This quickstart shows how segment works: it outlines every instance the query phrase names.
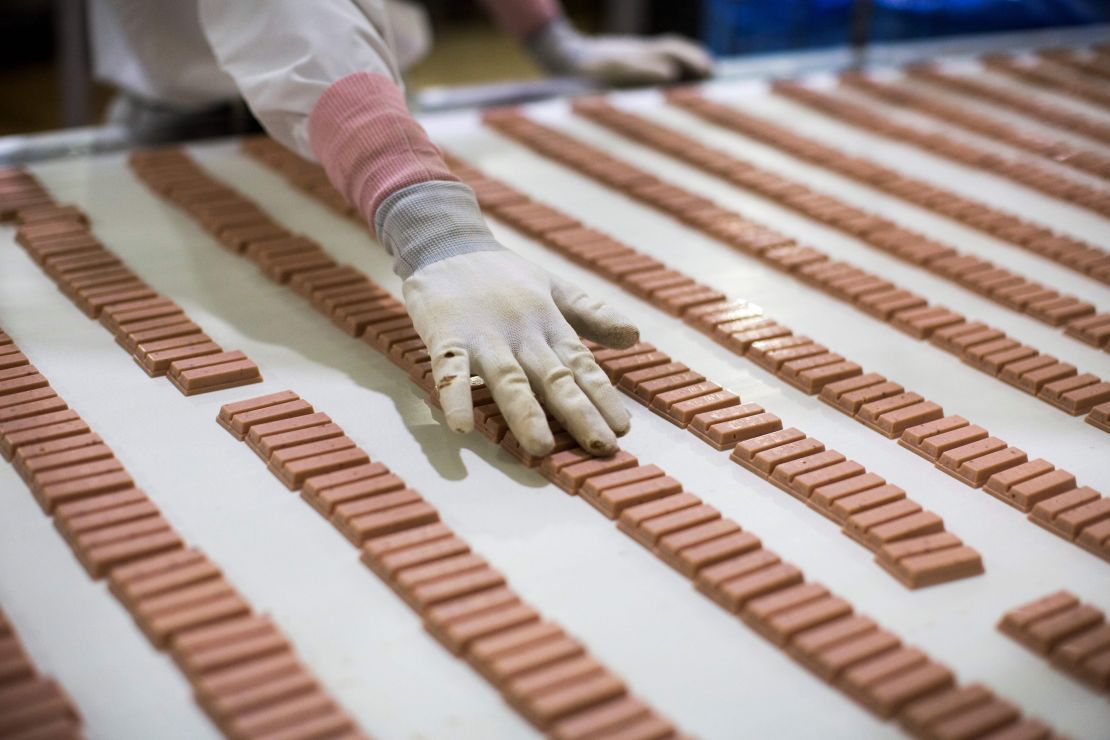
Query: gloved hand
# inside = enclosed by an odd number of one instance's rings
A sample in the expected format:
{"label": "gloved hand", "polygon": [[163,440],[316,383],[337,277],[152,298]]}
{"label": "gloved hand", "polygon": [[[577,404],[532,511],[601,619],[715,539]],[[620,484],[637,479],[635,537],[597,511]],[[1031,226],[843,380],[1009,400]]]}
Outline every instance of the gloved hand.
{"label": "gloved hand", "polygon": [[656,84],[691,78],[705,78],[712,72],[712,60],[702,47],[687,39],[673,34],[650,38],[630,36],[604,36],[592,37],[579,33],[563,17],[551,21],[527,40],[527,49],[548,73],[581,76],[609,86]]}
{"label": "gloved hand", "polygon": [[434,377],[448,425],[457,432],[471,431],[474,423],[469,381],[472,373],[482,376],[515,436],[527,453],[540,456],[550,453],[554,440],[537,397],[584,449],[601,456],[616,451],[616,437],[628,431],[630,418],[618,394],[578,337],[582,336],[607,346],[623,348],[638,342],[638,330],[614,310],[501,246],[487,229],[471,190],[461,183],[427,182],[400,190],[387,198],[375,214],[376,232],[397,260],[395,270],[404,277],[403,292],[409,313],[432,358]]}

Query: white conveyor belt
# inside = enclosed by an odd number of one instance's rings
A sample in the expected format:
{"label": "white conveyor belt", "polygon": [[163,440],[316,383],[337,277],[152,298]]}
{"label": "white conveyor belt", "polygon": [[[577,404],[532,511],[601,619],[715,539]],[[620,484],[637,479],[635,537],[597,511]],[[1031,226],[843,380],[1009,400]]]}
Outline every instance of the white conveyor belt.
{"label": "white conveyor belt", "polygon": [[[358,561],[356,550],[213,421],[222,403],[289,388],[332,416],[356,442],[426,496],[454,529],[506,576],[523,597],[582,641],[664,715],[697,737],[897,737],[897,726],[878,721],[713,603],[583,502],[567,496],[476,435],[458,438],[439,426],[402,372],[215,242],[178,210],[155,197],[128,170],[122,155],[36,165],[31,169],[61,201],[77,203],[90,214],[96,234],[155,289],[175,299],[223,347],[241,349],[261,366],[266,383],[186,399],[164,379],[149,380],[101,327],[73,307],[13,241],[13,228],[0,228],[0,325],[109,445],[185,539],[210,555],[257,609],[272,615],[322,682],[371,734],[384,738],[482,738],[535,736],[486,682],[424,632],[416,615]],[[955,481],[884,438],[779,381],[671,318],[499,224],[492,226],[503,243],[607,300],[639,322],[644,339],[902,487],[984,557],[986,575],[917,591],[902,587],[828,521],[691,436],[629,402],[635,421],[624,448],[665,469],[807,574],[968,680],[980,681],[1070,736],[1110,737],[1108,704],[993,628],[1003,611],[1062,587],[1110,611],[1110,565],[1028,523],[1020,513]],[[445,114],[425,121],[438,143],[493,175],[735,296],[751,299],[795,329],[983,426],[1018,447],[1074,472],[1082,483],[1110,493],[1110,437],[723,245],[574,173],[481,126],[475,114]],[[87,577],[10,466],[0,464],[0,599],[41,670],[58,678],[84,712],[90,738],[202,738],[216,736],[169,657],[154,651],[104,585]],[[1032,320],[571,115],[563,102],[530,109],[542,120],[667,178],[1006,331],[1085,370],[1110,377],[1109,357]],[[1069,270],[661,105],[655,94],[631,94],[617,101],[697,138],[824,189],[1110,309],[1110,290]],[[998,179],[842,126],[746,85],[715,85],[713,95],[830,140],[1110,247],[1110,222]],[[313,202],[228,142],[189,147],[205,165],[281,219],[399,293],[385,254],[361,228]]]}

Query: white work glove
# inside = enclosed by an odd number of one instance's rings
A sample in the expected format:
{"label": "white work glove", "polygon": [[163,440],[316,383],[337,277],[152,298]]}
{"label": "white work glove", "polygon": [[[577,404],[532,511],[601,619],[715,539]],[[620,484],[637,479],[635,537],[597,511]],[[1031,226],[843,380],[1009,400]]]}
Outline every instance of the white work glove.
{"label": "white work glove", "polygon": [[617,391],[579,339],[579,335],[607,346],[623,348],[638,342],[638,330],[612,308],[588,298],[581,290],[535,266],[499,244],[486,227],[471,189],[459,183],[437,181],[411,186],[388,196],[375,214],[376,233],[396,259],[395,270],[404,278],[403,295],[417,331],[429,349],[439,400],[449,427],[458,432],[470,432],[474,423],[470,385],[471,373],[482,376],[510,428],[526,452],[540,457],[551,452],[553,436],[537,397],[583,448],[599,456],[616,451],[616,437],[628,432],[630,417]]}
{"label": "white work glove", "polygon": [[579,33],[563,17],[551,21],[527,40],[526,45],[530,53],[545,70],[553,74],[580,76],[610,86],[657,84],[692,78],[705,78],[712,72],[712,59],[700,45],[674,34],[650,38],[630,36],[604,36],[592,37]]}

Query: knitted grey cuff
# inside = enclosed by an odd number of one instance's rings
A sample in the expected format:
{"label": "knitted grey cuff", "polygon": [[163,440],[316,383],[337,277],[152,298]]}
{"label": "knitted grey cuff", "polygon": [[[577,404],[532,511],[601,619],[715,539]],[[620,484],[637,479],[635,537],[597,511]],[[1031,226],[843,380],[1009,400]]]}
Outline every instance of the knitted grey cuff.
{"label": "knitted grey cuff", "polygon": [[505,250],[496,240],[483,219],[478,203],[471,188],[461,183],[445,181],[428,181],[403,188],[391,194],[379,206],[374,217],[376,235],[394,259],[394,272],[404,279],[426,266],[450,257],[472,252]]}
{"label": "knitted grey cuff", "polygon": [[569,75],[575,74],[581,57],[584,53],[584,38],[565,18],[560,16],[551,20],[527,39],[524,45],[526,50],[541,67],[550,74]]}

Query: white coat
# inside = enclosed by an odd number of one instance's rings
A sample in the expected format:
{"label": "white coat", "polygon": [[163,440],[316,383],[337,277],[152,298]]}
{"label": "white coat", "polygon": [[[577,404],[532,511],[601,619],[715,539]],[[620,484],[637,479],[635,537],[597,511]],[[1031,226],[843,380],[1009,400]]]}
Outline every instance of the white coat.
{"label": "white coat", "polygon": [[401,70],[428,52],[430,37],[426,18],[420,7],[396,0],[90,0],[90,18],[95,76],[129,94],[180,111],[200,110],[243,97],[269,133],[304,156],[312,157],[307,138],[307,120],[314,103],[332,82],[356,71],[380,72],[402,85]]}

